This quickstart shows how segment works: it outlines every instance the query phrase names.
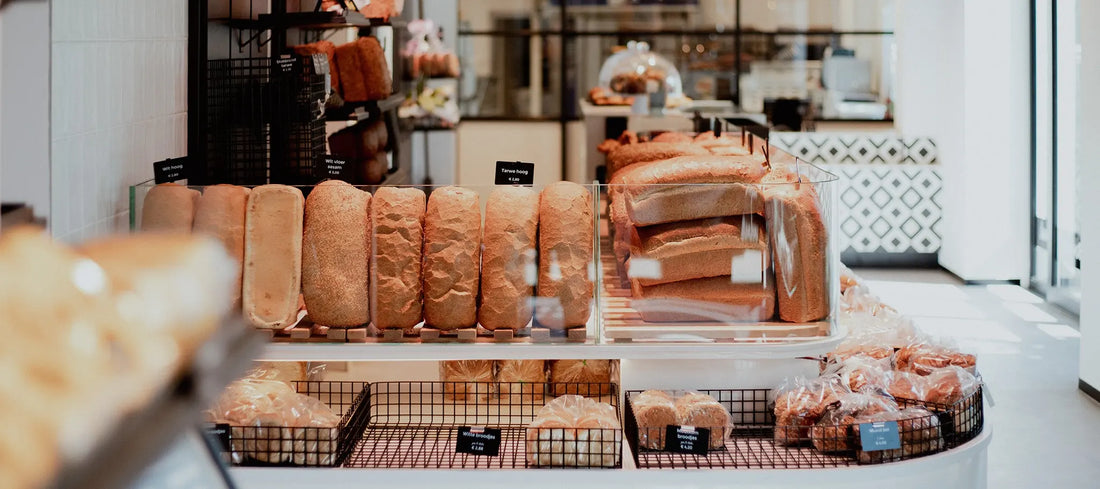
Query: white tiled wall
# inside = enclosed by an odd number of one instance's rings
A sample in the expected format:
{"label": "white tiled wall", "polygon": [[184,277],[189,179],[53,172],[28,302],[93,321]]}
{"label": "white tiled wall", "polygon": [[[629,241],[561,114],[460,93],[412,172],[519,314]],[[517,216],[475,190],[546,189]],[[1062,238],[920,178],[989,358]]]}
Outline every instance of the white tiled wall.
{"label": "white tiled wall", "polygon": [[51,149],[51,230],[56,238],[76,242],[111,231],[127,229],[129,218],[128,186],[152,178],[152,162],[186,154],[187,61],[187,0],[52,0]]}

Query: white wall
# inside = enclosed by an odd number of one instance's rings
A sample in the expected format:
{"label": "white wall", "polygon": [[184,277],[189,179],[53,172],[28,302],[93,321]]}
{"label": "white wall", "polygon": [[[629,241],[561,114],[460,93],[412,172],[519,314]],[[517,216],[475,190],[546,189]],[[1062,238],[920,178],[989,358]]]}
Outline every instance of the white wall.
{"label": "white wall", "polygon": [[38,216],[49,216],[50,210],[49,107],[49,82],[50,50],[49,1],[43,0],[7,3],[0,14],[2,58],[4,62],[0,67],[0,108],[0,132],[4,141],[0,149],[0,172],[4,175],[0,184],[5,201],[28,203]]}
{"label": "white wall", "polygon": [[464,121],[457,128],[458,164],[458,185],[493,185],[495,176],[495,162],[499,160],[531,162],[535,164],[535,184],[540,186],[562,180],[561,155],[561,130],[558,122],[510,122]]}
{"label": "white wall", "polygon": [[[1093,191],[1080,193],[1079,203],[1082,214],[1086,218],[1081,219],[1081,304],[1080,327],[1081,331],[1080,378],[1095,388],[1100,388],[1100,221],[1090,216],[1090,210],[1100,209],[1100,192]],[[1093,109],[1079,111],[1078,135],[1092,135],[1092,137],[1078,137],[1078,174],[1082,190],[1100,184],[1100,138],[1095,137],[1100,131],[1100,112],[1094,109],[1100,106],[1100,92],[1095,88],[1100,86],[1100,30],[1093,28],[1080,28],[1078,32],[1081,48],[1081,59],[1079,67],[1079,86],[1084,88],[1079,93],[1080,107]],[[1100,2],[1082,1],[1078,4],[1081,27],[1087,26],[1085,19],[1100,19]]]}
{"label": "white wall", "polygon": [[53,0],[51,115],[52,179],[51,231],[57,238],[73,241],[127,228],[129,217],[128,186],[151,178],[153,162],[186,154],[187,54],[187,2],[176,0],[117,0],[110,2],[90,2],[83,0]]}
{"label": "white wall", "polygon": [[898,73],[896,126],[903,134],[932,136],[938,144],[944,179],[944,245],[940,252],[940,264],[965,280],[1026,280],[1029,269],[1029,83],[1029,17],[1027,0],[899,0],[897,10]]}

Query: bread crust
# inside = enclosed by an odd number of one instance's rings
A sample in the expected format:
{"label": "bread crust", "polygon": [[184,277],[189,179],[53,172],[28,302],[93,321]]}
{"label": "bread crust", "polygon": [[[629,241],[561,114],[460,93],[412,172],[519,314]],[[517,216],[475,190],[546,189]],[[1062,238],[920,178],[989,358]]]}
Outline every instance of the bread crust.
{"label": "bread crust", "polygon": [[426,205],[424,191],[412,188],[382,187],[375,193],[371,207],[371,219],[373,226],[373,247],[371,255],[371,314],[375,327],[381,329],[411,329],[422,320],[422,266],[423,222]]}
{"label": "bread crust", "polygon": [[246,215],[244,272],[242,284],[242,300],[244,313],[249,322],[258,328],[279,329],[289,326],[296,320],[301,282],[301,256],[303,227],[304,199],[300,190],[289,186],[273,184],[256,187],[250,192]]}
{"label": "bread crust", "polygon": [[536,304],[535,318],[541,325],[556,329],[584,326],[589,319],[594,286],[589,278],[589,267],[593,262],[593,222],[592,197],[590,191],[582,185],[570,182],[558,182],[548,186],[541,192],[539,212],[539,262],[538,295],[540,299]]}
{"label": "bread crust", "polygon": [[455,187],[442,187],[433,191],[428,200],[424,226],[423,269],[425,325],[444,330],[473,327],[477,324],[477,298],[480,281],[481,241],[481,216],[479,195],[476,191]]}
{"label": "bread crust", "polygon": [[312,320],[319,325],[342,328],[364,325],[370,321],[369,292],[369,260],[371,245],[370,194],[339,180],[328,180],[317,185],[306,199],[302,254],[302,291],[306,307]]}
{"label": "bread crust", "polygon": [[479,309],[478,314],[480,324],[487,329],[521,329],[529,323],[532,317],[531,299],[533,295],[533,282],[537,281],[536,240],[538,221],[539,195],[528,187],[499,187],[492,191],[488,199],[485,215]]}

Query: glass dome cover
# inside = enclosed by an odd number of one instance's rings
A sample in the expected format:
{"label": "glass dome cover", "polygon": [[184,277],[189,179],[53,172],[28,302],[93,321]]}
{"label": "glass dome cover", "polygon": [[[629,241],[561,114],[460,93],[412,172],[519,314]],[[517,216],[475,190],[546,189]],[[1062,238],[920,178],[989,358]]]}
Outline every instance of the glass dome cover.
{"label": "glass dome cover", "polygon": [[648,43],[629,41],[626,49],[610,55],[603,64],[599,73],[599,84],[613,92],[624,95],[641,94],[656,90],[651,87],[647,89],[648,81],[663,82],[666,93],[671,96],[682,95],[682,82],[679,72],[673,64],[661,55],[651,52]]}

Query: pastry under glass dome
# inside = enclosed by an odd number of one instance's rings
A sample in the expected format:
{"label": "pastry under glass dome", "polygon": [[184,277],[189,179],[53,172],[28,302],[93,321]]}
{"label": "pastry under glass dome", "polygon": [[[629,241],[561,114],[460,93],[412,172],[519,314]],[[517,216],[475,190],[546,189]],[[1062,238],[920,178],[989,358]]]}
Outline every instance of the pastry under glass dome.
{"label": "pastry under glass dome", "polygon": [[647,93],[656,90],[647,89],[647,85],[650,80],[663,84],[667,94],[671,96],[682,95],[682,79],[676,67],[666,58],[650,51],[648,43],[629,41],[626,49],[613,54],[604,62],[599,73],[599,85],[618,94],[630,95]]}

